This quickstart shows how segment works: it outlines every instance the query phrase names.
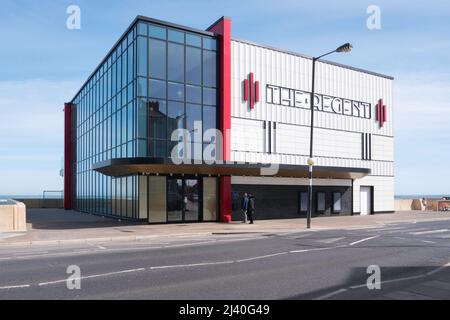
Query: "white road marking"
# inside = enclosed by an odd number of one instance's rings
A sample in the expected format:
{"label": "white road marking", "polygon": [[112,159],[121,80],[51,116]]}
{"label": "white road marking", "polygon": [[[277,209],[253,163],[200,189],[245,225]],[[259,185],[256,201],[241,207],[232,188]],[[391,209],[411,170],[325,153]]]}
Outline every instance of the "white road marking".
{"label": "white road marking", "polygon": [[[113,275],[128,273],[137,272],[147,270],[144,268],[139,268],[135,269],[132,269],[124,270],[113,272],[106,273],[93,275],[85,276],[80,277],[71,279],[72,281],[75,280],[80,280],[94,278],[101,277],[105,277]],[[67,279],[63,279],[61,280],[52,281],[46,282],[42,282],[37,285],[39,286],[45,286],[55,284],[62,283],[67,281]]]}
{"label": "white road marking", "polygon": [[235,262],[230,260],[230,261],[210,262],[201,263],[189,264],[171,265],[161,266],[157,266],[149,267],[150,270],[160,269],[179,268],[192,267],[201,266],[214,265],[227,264],[231,264]]}
{"label": "white road marking", "polygon": [[342,240],[346,238],[347,237],[338,237],[336,238],[331,238],[319,240],[315,240],[318,242],[328,244]]}
{"label": "white road marking", "polygon": [[330,293],[326,294],[314,299],[315,300],[323,300],[329,298],[333,296],[347,291],[347,289],[343,288],[338,290],[337,290]]}
{"label": "white road marking", "polygon": [[416,235],[420,235],[431,234],[442,233],[450,231],[450,230],[446,229],[441,229],[437,230],[433,230],[418,232],[412,232],[409,234]]}
{"label": "white road marking", "polygon": [[10,289],[25,288],[30,287],[30,285],[28,284],[22,284],[24,285],[20,285],[6,286],[0,287],[0,290],[6,290]]}
{"label": "white road marking", "polygon": [[267,258],[276,256],[281,255],[287,254],[290,252],[279,252],[281,253],[267,254],[269,255],[258,256],[250,258],[243,259],[237,260],[235,261],[237,262],[243,262],[255,260]]}
{"label": "white road marking", "polygon": [[[405,277],[382,281],[381,284],[384,284],[398,282],[409,280],[417,279],[432,275],[450,266],[450,262],[446,264],[426,273],[413,276]],[[348,287],[351,289],[361,288],[367,286],[367,284],[359,284],[361,285],[356,285]]]}
{"label": "white road marking", "polygon": [[333,249],[338,248],[342,248],[347,246],[345,245],[340,245],[342,246],[337,246],[321,248],[306,249],[296,250],[289,251],[289,253],[302,253],[314,251],[320,251]]}
{"label": "white road marking", "polygon": [[407,227],[395,227],[391,228],[387,227],[385,228],[373,229],[373,231],[396,231],[400,230],[407,229]]}
{"label": "white road marking", "polygon": [[376,235],[378,236],[374,236],[366,238],[350,243],[349,246],[352,246],[366,241],[380,237],[380,235]]}
{"label": "white road marking", "polygon": [[422,242],[431,244],[435,244],[437,242],[426,240],[422,240]]}

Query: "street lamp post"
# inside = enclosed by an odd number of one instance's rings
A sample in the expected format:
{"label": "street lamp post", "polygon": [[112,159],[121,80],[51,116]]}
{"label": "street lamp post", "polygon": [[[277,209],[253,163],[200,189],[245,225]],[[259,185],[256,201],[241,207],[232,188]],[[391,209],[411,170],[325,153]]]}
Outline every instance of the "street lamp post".
{"label": "street lamp post", "polygon": [[312,206],[313,198],[312,188],[313,186],[313,168],[314,164],[313,155],[313,140],[314,118],[314,105],[315,83],[315,62],[323,57],[335,52],[347,52],[351,51],[352,47],[351,43],[345,43],[345,44],[332,51],[312,59],[312,81],[310,101],[310,109],[311,113],[310,126],[310,151],[309,158],[307,162],[309,168],[308,177],[309,179],[308,196],[307,225],[308,230],[311,226]]}

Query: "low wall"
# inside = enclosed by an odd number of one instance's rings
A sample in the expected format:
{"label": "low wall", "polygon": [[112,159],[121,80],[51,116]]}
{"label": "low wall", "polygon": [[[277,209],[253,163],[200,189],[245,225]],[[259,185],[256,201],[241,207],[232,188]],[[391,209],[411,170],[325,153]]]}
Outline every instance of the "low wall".
{"label": "low wall", "polygon": [[25,204],[17,201],[11,200],[8,200],[0,202],[0,232],[17,232],[26,231],[26,208]]}
{"label": "low wall", "polygon": [[18,201],[23,203],[29,208],[63,208],[63,200],[61,199],[15,199]]}
{"label": "low wall", "polygon": [[[422,208],[421,199],[395,199],[395,211],[405,211],[418,210],[422,210]],[[438,211],[438,203],[442,202],[446,202],[439,199],[426,199],[426,203],[427,203],[425,210],[430,211]]]}
{"label": "low wall", "polygon": [[395,211],[405,211],[418,210],[422,210],[421,200],[419,199],[395,199],[394,203],[395,209]]}

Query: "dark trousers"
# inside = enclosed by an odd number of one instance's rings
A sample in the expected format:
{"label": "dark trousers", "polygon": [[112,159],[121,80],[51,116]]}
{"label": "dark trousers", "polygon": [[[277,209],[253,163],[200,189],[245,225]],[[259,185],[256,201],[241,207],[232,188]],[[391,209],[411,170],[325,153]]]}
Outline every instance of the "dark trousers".
{"label": "dark trousers", "polygon": [[247,213],[248,218],[251,224],[252,223],[253,223],[254,210],[248,210]]}

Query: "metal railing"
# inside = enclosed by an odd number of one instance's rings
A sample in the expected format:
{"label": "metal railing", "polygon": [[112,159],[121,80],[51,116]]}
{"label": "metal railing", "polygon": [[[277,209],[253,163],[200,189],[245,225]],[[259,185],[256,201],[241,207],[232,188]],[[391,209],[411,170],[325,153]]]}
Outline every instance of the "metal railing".
{"label": "metal railing", "polygon": [[[42,208],[61,208],[63,207],[63,203],[64,191],[60,190],[45,190],[43,191],[42,202]],[[52,194],[56,194],[56,196],[50,197],[48,196]]]}

